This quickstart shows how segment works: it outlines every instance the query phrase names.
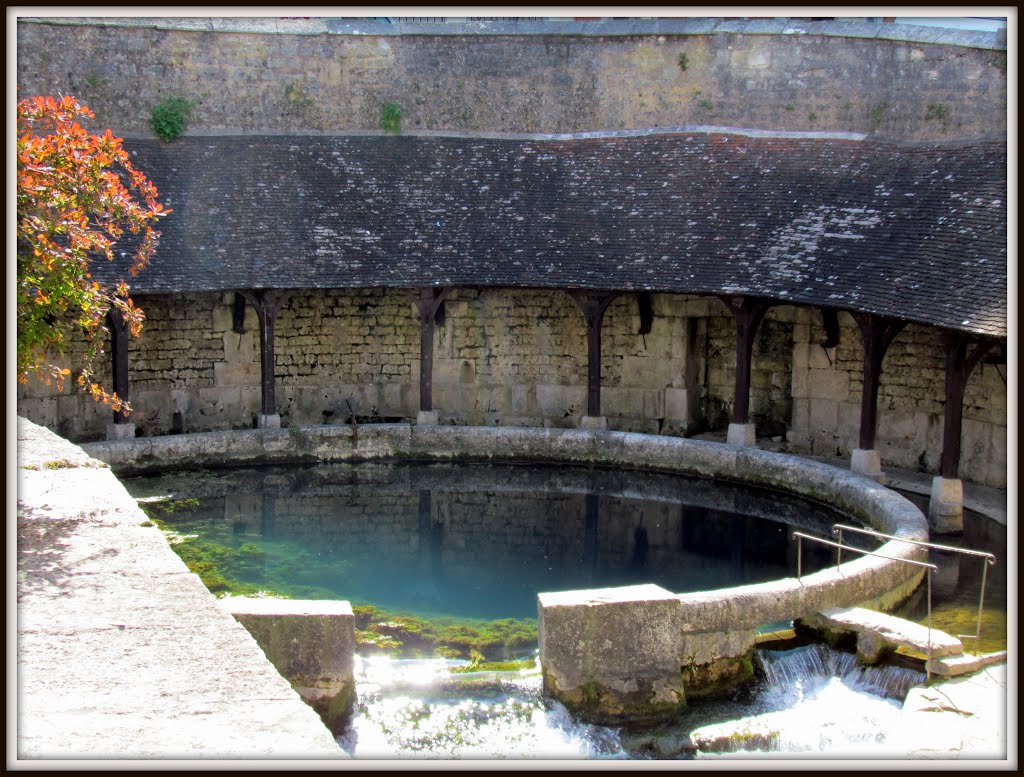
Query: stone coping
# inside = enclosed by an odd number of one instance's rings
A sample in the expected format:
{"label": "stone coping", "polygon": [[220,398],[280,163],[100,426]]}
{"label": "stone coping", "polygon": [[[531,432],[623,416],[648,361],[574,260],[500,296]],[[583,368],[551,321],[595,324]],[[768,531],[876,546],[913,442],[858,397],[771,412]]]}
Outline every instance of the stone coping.
{"label": "stone coping", "polygon": [[48,430],[19,417],[17,487],[17,690],[8,694],[18,733],[8,739],[8,768],[45,769],[43,761],[82,759],[98,768],[101,759],[180,759],[194,766],[196,759],[344,759],[348,757],[315,713],[276,670],[244,627],[218,605],[217,600],[185,565],[109,469]]}
{"label": "stone coping", "polygon": [[1007,49],[1006,31],[987,31],[858,20],[807,21],[784,18],[742,20],[719,17],[699,17],[607,19],[580,21],[572,19],[491,19],[455,21],[400,21],[396,18],[311,17],[307,18],[264,16],[108,16],[68,15],[60,17],[23,16],[19,22],[96,26],[146,27],[204,32],[317,35],[322,34],[391,37],[414,35],[457,36],[483,36],[536,35],[578,37],[610,37],[644,35],[677,36],[724,34],[745,35],[820,36],[871,39],[1001,50]]}
{"label": "stone coping", "polygon": [[[617,466],[713,478],[784,491],[831,506],[881,532],[906,539],[928,541],[926,517],[909,500],[869,479],[828,465],[785,454],[691,439],[620,432],[543,428],[443,426],[414,426],[406,424],[370,424],[359,427],[358,447],[353,448],[351,428],[340,426],[319,426],[178,435],[86,444],[82,449],[120,473],[131,474],[158,469],[268,463],[311,463],[388,459],[530,461],[586,465]],[[832,607],[868,604],[888,608],[909,594],[922,578],[923,569],[894,559],[922,560],[924,552],[912,544],[891,540],[878,550],[890,559],[864,556],[798,579],[787,578],[766,583],[681,595],[684,633],[756,628],[762,624],[792,619]]]}

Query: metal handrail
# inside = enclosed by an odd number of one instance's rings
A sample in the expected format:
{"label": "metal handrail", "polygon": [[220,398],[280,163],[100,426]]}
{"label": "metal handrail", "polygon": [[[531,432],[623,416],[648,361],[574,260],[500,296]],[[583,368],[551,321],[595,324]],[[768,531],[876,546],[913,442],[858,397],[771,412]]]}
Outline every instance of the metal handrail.
{"label": "metal handrail", "polygon": [[[909,539],[881,533],[873,530],[841,524],[835,524],[831,527],[833,533],[838,535],[840,545],[842,545],[842,534],[844,530],[890,540],[896,540],[922,547],[948,552],[958,553],[983,558],[982,575],[976,631],[975,635],[958,634],[957,639],[975,639],[975,655],[981,655],[981,641],[983,606],[987,580],[987,566],[997,564],[996,556],[991,553]],[[837,553],[837,560],[841,554],[841,548]]]}
{"label": "metal handrail", "polygon": [[[930,563],[895,557],[859,548],[830,541],[820,537],[799,532],[793,532],[792,537],[798,540],[797,575],[799,581],[802,576],[802,539],[807,539],[838,548],[841,554],[842,547],[867,555],[927,568],[929,570],[926,574],[927,586],[927,624],[928,634],[927,657],[925,666],[926,672],[926,684],[930,679],[930,664],[932,660],[932,575],[937,570],[937,566]],[[839,568],[837,553],[837,573]]]}

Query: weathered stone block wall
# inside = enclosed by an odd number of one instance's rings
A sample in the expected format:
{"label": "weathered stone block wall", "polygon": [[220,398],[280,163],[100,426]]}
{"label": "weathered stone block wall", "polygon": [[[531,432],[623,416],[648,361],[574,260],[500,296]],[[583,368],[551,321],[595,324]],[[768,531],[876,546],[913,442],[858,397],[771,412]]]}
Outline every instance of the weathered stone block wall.
{"label": "weathered stone block wall", "polygon": [[[849,314],[840,314],[840,342],[836,348],[824,349],[820,344],[826,336],[817,311],[795,310],[792,364],[792,425],[787,439],[793,451],[846,456],[858,445],[863,367],[863,347],[859,329]],[[936,473],[942,449],[945,396],[945,355],[933,328],[909,324],[894,340],[884,358],[879,386],[876,443],[885,464]],[[964,399],[960,473],[963,478],[1005,488],[1007,461],[1007,412],[1006,365],[978,364],[968,381]]]}
{"label": "weathered stone block wall", "polygon": [[[278,408],[283,420],[292,424],[343,422],[349,417],[349,404],[358,416],[407,418],[414,415],[418,404],[419,348],[419,326],[412,295],[407,291],[379,290],[327,290],[296,293],[286,304],[278,317],[275,345],[278,382]],[[260,377],[257,332],[247,333],[255,344],[255,378],[258,387]]]}
{"label": "weathered stone block wall", "polygon": [[150,136],[148,121],[153,107],[168,96],[180,96],[196,101],[189,133],[379,130],[382,105],[393,100],[401,106],[403,129],[529,132],[566,132],[697,124],[785,130],[857,131],[907,139],[973,137],[1006,132],[1006,52],[949,45],[809,34],[553,35],[548,36],[271,34],[19,22],[18,31],[18,84],[22,95],[72,93],[96,111],[97,121],[127,136]]}
{"label": "weathered stone block wall", "polygon": [[[434,404],[444,424],[576,427],[586,406],[586,340],[583,316],[566,292],[557,291],[459,289],[446,304],[445,322],[435,333]],[[276,339],[277,401],[286,426],[349,422],[349,402],[361,421],[415,418],[419,393],[419,324],[410,292],[398,290],[325,290],[297,293],[279,314]],[[735,363],[735,324],[719,299],[655,294],[653,331],[641,337],[635,295],[623,295],[608,308],[603,327],[602,405],[611,429],[679,435],[725,425],[732,407]],[[172,432],[252,428],[260,406],[259,340],[255,312],[247,304],[244,333],[232,330],[232,293],[142,298],[147,318],[142,337],[129,347],[131,395],[139,434],[148,436]],[[858,442],[862,365],[862,339],[851,317],[840,315],[840,345],[826,352],[819,344],[825,337],[819,312],[787,306],[771,309],[759,329],[753,356],[751,409],[760,437],[785,435],[793,451],[848,456]],[[931,328],[910,325],[896,338],[885,359],[879,395],[877,444],[887,465],[936,472],[941,451],[944,404],[944,353]],[[1007,398],[1005,365],[979,365],[969,380],[964,405],[962,477],[982,483],[1005,487],[1007,460]],[[68,384],[62,393],[33,382],[19,389],[19,413],[74,440],[102,439],[111,412]],[[109,380],[109,365],[101,362],[101,379]]]}
{"label": "weathered stone block wall", "polygon": [[[785,436],[792,410],[791,377],[791,352],[793,307],[781,306],[770,309],[758,328],[753,349],[751,370],[750,419],[756,426],[759,437]],[[723,303],[716,299],[705,301],[707,308],[707,337],[705,342],[707,370],[707,377],[701,416],[710,428],[720,430],[727,428],[734,404],[736,353],[736,321]]]}

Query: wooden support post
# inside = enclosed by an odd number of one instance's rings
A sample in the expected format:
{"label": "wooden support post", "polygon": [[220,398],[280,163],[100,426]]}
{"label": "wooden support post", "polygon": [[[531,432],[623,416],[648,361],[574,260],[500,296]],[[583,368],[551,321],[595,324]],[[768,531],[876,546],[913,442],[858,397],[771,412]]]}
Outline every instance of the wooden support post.
{"label": "wooden support post", "polygon": [[587,417],[596,418],[601,415],[601,333],[604,313],[617,296],[619,292],[574,290],[569,292],[584,315],[587,329],[588,355],[587,394]]}
{"label": "wooden support post", "polygon": [[736,363],[734,402],[732,424],[747,424],[749,419],[749,405],[753,346],[758,326],[773,302],[766,300],[742,296],[722,297],[725,303],[734,314],[737,332]]}
{"label": "wooden support post", "polygon": [[450,287],[440,288],[425,287],[420,288],[416,303],[420,320],[420,413],[432,413],[432,384],[434,341],[435,327],[444,302],[451,291]]}
{"label": "wooden support post", "polygon": [[820,307],[821,316],[826,335],[825,339],[820,343],[821,347],[826,349],[838,346],[840,339],[840,330],[837,309],[832,307]]}
{"label": "wooden support post", "polygon": [[240,334],[244,333],[245,304],[246,302],[244,294],[236,292],[234,298],[232,313],[232,328],[234,332]]}
{"label": "wooden support post", "polygon": [[[981,341],[967,332],[946,330],[940,334],[940,341],[944,346],[946,354],[944,426],[943,433],[943,446],[940,463],[940,476],[947,479],[957,479],[961,450],[963,399],[968,378],[982,358],[999,345],[995,342],[990,340]],[[968,353],[972,342],[976,346]]]}
{"label": "wooden support post", "polygon": [[[111,338],[112,380],[114,392],[125,403],[129,402],[130,387],[129,382],[129,361],[128,348],[129,334],[127,324],[120,310],[115,307],[110,307],[107,319]],[[130,423],[127,411],[118,411],[113,413],[113,424],[124,425]]]}
{"label": "wooden support post", "polygon": [[280,419],[277,412],[274,342],[276,317],[291,295],[291,291],[266,289],[241,291],[242,296],[254,307],[257,314],[259,325],[261,360],[261,417],[271,426],[280,425]]}
{"label": "wooden support post", "polygon": [[863,383],[859,443],[859,449],[866,451],[874,449],[875,436],[877,424],[877,397],[883,359],[888,348],[899,333],[906,326],[906,322],[875,314],[855,312],[852,315],[861,331],[864,349],[863,372]]}

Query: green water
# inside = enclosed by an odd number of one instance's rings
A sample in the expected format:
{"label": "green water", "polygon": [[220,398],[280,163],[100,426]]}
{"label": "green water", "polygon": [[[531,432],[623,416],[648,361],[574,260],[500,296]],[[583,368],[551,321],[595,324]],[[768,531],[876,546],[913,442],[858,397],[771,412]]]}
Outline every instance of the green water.
{"label": "green water", "polygon": [[[984,581],[984,595],[981,625],[981,640],[962,638],[967,653],[987,653],[1007,649],[1007,576],[1009,564],[1007,553],[1006,527],[980,514],[965,509],[963,534],[957,535],[936,535],[930,538],[933,543],[991,553],[996,557],[996,564],[988,564],[983,558],[936,550],[930,551],[928,561],[938,567],[932,581],[932,626],[952,636],[977,635],[979,605]],[[925,625],[928,620],[927,588],[923,585],[895,614]],[[927,510],[928,497],[912,494],[903,494],[923,510]]]}

